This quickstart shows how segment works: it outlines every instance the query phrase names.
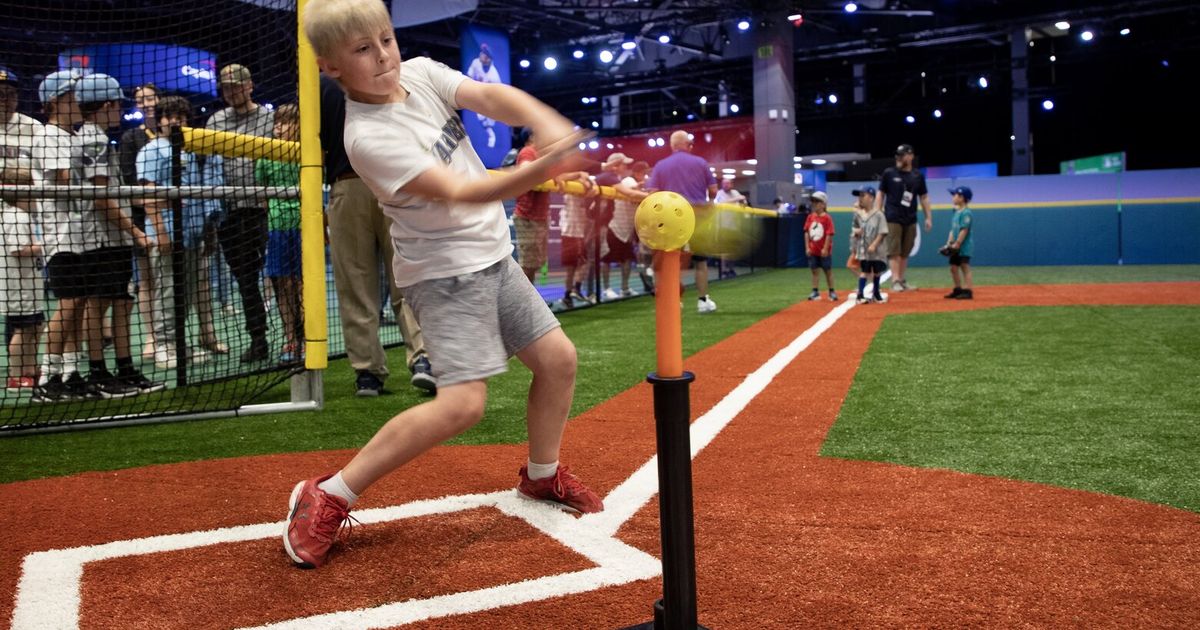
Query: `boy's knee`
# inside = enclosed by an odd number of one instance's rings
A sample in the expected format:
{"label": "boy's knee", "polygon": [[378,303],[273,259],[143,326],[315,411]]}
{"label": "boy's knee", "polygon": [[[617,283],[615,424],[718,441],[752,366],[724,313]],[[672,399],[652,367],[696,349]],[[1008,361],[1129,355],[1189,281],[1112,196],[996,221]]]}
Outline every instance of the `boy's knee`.
{"label": "boy's knee", "polygon": [[574,344],[564,335],[563,339],[547,355],[544,364],[544,370],[549,373],[564,378],[574,378],[577,368],[577,353]]}
{"label": "boy's knee", "polygon": [[467,430],[480,422],[484,415],[486,400],[486,395],[471,393],[453,396],[452,401],[446,401],[443,410],[445,420],[455,428],[455,433]]}

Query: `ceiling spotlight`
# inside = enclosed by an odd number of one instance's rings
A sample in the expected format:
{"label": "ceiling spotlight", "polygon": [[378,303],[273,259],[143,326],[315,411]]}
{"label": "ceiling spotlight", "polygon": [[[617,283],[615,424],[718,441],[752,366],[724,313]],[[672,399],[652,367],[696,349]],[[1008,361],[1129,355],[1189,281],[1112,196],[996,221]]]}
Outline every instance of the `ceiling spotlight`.
{"label": "ceiling spotlight", "polygon": [[815,158],[811,160],[811,163],[815,165],[823,165],[827,164],[827,160],[826,160],[822,158]]}
{"label": "ceiling spotlight", "polygon": [[666,44],[670,43],[671,40],[670,36],[666,34],[663,34],[658,37],[658,41],[662,44]]}
{"label": "ceiling spotlight", "polygon": [[753,166],[758,164],[758,160],[754,158],[752,158],[746,160],[747,164],[748,164]]}
{"label": "ceiling spotlight", "polygon": [[599,148],[599,144],[597,140],[591,140],[588,144],[588,148],[594,150]]}
{"label": "ceiling spotlight", "polygon": [[1089,30],[1085,30],[1080,33],[1080,39],[1085,42],[1089,42],[1093,40],[1095,36],[1093,31]]}
{"label": "ceiling spotlight", "polygon": [[1015,135],[1010,135],[1010,141],[1015,141]]}
{"label": "ceiling spotlight", "polygon": [[1054,109],[1055,103],[1051,99],[1047,99],[1042,102],[1042,108],[1046,111],[1050,111]]}
{"label": "ceiling spotlight", "polygon": [[1061,31],[1066,31],[1070,29],[1070,23],[1066,21],[1059,21],[1054,24],[1056,28]]}
{"label": "ceiling spotlight", "polygon": [[787,20],[793,22],[803,22],[803,15],[799,13],[791,14],[791,15],[787,16]]}
{"label": "ceiling spotlight", "polygon": [[599,58],[601,62],[606,64],[612,62],[614,58],[613,54],[610,50],[604,49],[599,52]]}
{"label": "ceiling spotlight", "polygon": [[647,140],[648,146],[652,148],[656,146],[655,139],[651,138]]}
{"label": "ceiling spotlight", "polygon": [[742,169],[741,174],[745,176],[753,176],[757,173],[756,172],[755,170],[743,170]]}
{"label": "ceiling spotlight", "polygon": [[581,151],[584,150],[586,150],[587,146],[586,143],[580,142],[578,146]]}
{"label": "ceiling spotlight", "polygon": [[543,61],[543,65],[546,70],[553,71],[558,67],[558,63],[555,57],[551,56],[547,56]]}
{"label": "ceiling spotlight", "polygon": [[656,146],[661,147],[665,145],[666,144],[664,139],[660,137],[655,140],[656,144]]}
{"label": "ceiling spotlight", "polygon": [[527,59],[520,59],[519,64],[521,68],[525,69],[529,68],[531,64],[529,60]]}
{"label": "ceiling spotlight", "polygon": [[584,104],[588,104],[590,101],[591,100],[587,97],[581,97],[581,103]]}
{"label": "ceiling spotlight", "polygon": [[933,116],[936,118],[940,119],[941,118],[943,114],[942,110],[936,108],[933,112]]}
{"label": "ceiling spotlight", "polygon": [[607,143],[606,145],[607,149],[609,149],[610,150],[614,148],[614,145],[611,143]]}
{"label": "ceiling spotlight", "polygon": [[1052,63],[1057,61],[1057,59],[1056,55],[1052,55],[1049,57],[1049,61],[1052,62]]}
{"label": "ceiling spotlight", "polygon": [[917,121],[913,115],[909,115],[905,117],[905,122],[909,124],[913,124]]}
{"label": "ceiling spotlight", "polygon": [[739,31],[747,31],[750,27],[750,22],[746,20],[742,20],[737,23],[737,27]]}
{"label": "ceiling spotlight", "polygon": [[706,104],[708,100],[706,94],[705,96],[701,96],[699,99],[699,104],[704,105]]}
{"label": "ceiling spotlight", "polygon": [[721,169],[723,174],[728,174],[732,175],[737,173],[737,170],[732,168],[725,168]]}
{"label": "ceiling spotlight", "polygon": [[621,43],[621,48],[624,50],[634,50],[637,46],[636,42],[632,40],[627,40]]}
{"label": "ceiling spotlight", "polygon": [[837,104],[839,99],[838,98],[837,94],[832,94],[832,93],[828,95],[828,100],[830,104]]}
{"label": "ceiling spotlight", "polygon": [[592,121],[591,123],[591,127],[595,129],[598,128],[599,128],[600,124],[598,121]]}
{"label": "ceiling spotlight", "polygon": [[572,55],[574,59],[582,59],[585,55],[584,51],[577,49],[573,51]]}
{"label": "ceiling spotlight", "polygon": [[981,76],[978,80],[978,84],[980,88],[986,89],[989,84],[987,77]]}
{"label": "ceiling spotlight", "polygon": [[819,95],[815,97],[814,102],[817,105],[822,105],[824,102],[824,98]]}
{"label": "ceiling spotlight", "polygon": [[853,2],[847,2],[844,7],[845,12],[850,13],[855,13],[858,9],[858,5]]}
{"label": "ceiling spotlight", "polygon": [[737,114],[740,110],[740,108],[738,104],[731,104],[729,108],[731,112]]}
{"label": "ceiling spotlight", "polygon": [[1120,36],[1127,36],[1131,33],[1131,29],[1127,28],[1124,28],[1119,31]]}

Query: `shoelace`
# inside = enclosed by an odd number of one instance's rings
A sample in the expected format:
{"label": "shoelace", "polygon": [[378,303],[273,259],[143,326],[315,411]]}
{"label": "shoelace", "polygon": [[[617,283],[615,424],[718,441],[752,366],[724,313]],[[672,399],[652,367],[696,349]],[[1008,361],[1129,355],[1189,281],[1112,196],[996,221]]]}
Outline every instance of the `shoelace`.
{"label": "shoelace", "polygon": [[350,516],[349,511],[333,500],[325,499],[321,503],[317,517],[312,527],[312,533],[314,537],[323,542],[331,544],[343,528],[347,529],[346,539],[348,539],[355,523],[359,523],[354,517]]}
{"label": "shoelace", "polygon": [[554,483],[554,492],[555,496],[562,498],[569,495],[574,497],[583,495],[586,491],[576,477],[569,472],[569,467],[565,466],[560,466],[556,472]]}

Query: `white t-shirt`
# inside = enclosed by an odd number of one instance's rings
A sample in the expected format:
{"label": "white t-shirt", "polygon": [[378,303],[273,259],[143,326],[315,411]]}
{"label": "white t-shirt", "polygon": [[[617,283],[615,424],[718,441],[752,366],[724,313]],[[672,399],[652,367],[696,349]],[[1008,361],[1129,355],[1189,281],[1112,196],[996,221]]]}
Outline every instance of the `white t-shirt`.
{"label": "white t-shirt", "polygon": [[42,123],[28,116],[14,111],[9,119],[0,123],[0,168],[12,166],[33,170],[35,166],[32,155],[35,141],[42,131]]}
{"label": "white t-shirt", "polygon": [[[629,243],[635,229],[634,219],[639,202],[622,197],[615,199],[613,217],[609,224],[609,228],[618,239],[625,243]],[[627,188],[634,189],[641,188],[638,182],[633,176],[627,176],[621,181],[621,185]]]}
{"label": "white t-shirt", "polygon": [[[94,186],[93,178],[106,177],[108,186],[120,186],[119,167],[115,153],[104,130],[92,123],[84,123],[76,133],[74,147],[72,152],[71,185]],[[81,219],[81,249],[87,251],[108,247],[129,246],[133,244],[132,235],[120,229],[119,225],[110,221],[102,211],[97,210],[97,200],[78,200]]]}
{"label": "white t-shirt", "polygon": [[593,198],[584,197],[579,195],[563,195],[564,205],[560,217],[560,224],[561,236],[577,238],[584,238],[587,234],[589,219],[586,212],[593,202]]}
{"label": "white t-shirt", "polygon": [[42,312],[39,296],[41,284],[41,276],[38,256],[14,256],[13,252],[26,248],[35,243],[32,217],[24,210],[0,200],[0,244],[3,248],[3,253],[0,257],[0,289],[4,292],[0,304],[0,314],[12,316],[36,314]]}
{"label": "white t-shirt", "polygon": [[738,203],[746,201],[746,197],[737,190],[732,188],[728,193],[723,189],[717,191],[717,193],[714,199],[714,203]]}
{"label": "white t-shirt", "polygon": [[[81,220],[78,202],[66,199],[45,199],[39,202],[39,210],[45,259],[49,260],[59,252],[81,253]],[[34,164],[41,180],[48,185],[58,184],[57,171],[71,170],[71,156],[74,139],[73,134],[53,124],[46,124],[35,141],[33,149]]]}
{"label": "white t-shirt", "polygon": [[393,268],[397,286],[402,288],[425,280],[457,276],[482,270],[510,255],[512,250],[507,220],[501,202],[474,204],[424,198],[402,192],[401,188],[425,171],[441,163],[464,180],[479,180],[490,176],[472,146],[458,114],[455,93],[466,76],[430,59],[417,57],[402,62],[399,84],[409,92],[404,102],[379,105],[361,103],[347,99],[344,146],[351,165],[379,200],[386,215],[392,219],[391,234],[394,247]]}

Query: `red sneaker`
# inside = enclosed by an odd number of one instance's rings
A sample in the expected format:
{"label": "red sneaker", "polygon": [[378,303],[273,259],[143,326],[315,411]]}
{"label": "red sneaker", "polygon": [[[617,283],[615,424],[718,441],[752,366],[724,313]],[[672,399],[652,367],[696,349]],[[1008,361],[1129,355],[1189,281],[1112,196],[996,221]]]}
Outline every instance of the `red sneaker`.
{"label": "red sneaker", "polygon": [[594,513],[603,511],[603,503],[597,494],[583,485],[579,479],[569,472],[569,467],[560,465],[553,476],[544,479],[532,480],[528,477],[527,468],[523,466],[519,472],[521,481],[517,489],[520,495],[529,499],[551,502],[569,511],[579,513]]}
{"label": "red sneaker", "polygon": [[300,482],[294,487],[289,500],[289,522],[283,538],[285,550],[294,563],[302,568],[308,569],[320,567],[326,562],[331,547],[343,525],[347,525],[351,519],[347,502],[343,499],[319,489],[317,485],[333,475]]}

